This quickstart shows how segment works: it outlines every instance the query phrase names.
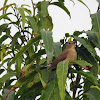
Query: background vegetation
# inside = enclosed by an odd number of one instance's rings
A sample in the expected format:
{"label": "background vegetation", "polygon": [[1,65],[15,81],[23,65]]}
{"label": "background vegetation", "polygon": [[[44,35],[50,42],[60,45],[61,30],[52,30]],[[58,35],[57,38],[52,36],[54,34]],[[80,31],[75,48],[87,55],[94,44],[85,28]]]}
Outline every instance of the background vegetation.
{"label": "background vegetation", "polygon": [[[21,7],[17,7],[15,3],[7,5],[7,0],[5,0],[4,5],[0,10],[1,12],[2,10],[2,15],[0,16],[0,20],[4,20],[4,23],[0,25],[0,72],[1,76],[0,81],[0,86],[1,92],[0,99],[3,100],[6,98],[6,100],[32,100],[36,98],[38,96],[40,96],[40,100],[81,100],[81,99],[86,100],[99,100],[100,98],[100,76],[99,78],[100,70],[100,58],[97,54],[95,50],[95,48],[96,48],[100,49],[100,15],[99,6],[97,13],[90,15],[90,16],[92,20],[92,29],[86,32],[82,31],[84,32],[75,31],[72,36],[67,33],[65,35],[64,39],[61,39],[60,43],[56,42],[58,43],[53,42],[52,32],[53,26],[52,18],[49,14],[47,9],[49,5],[53,5],[57,6],[61,8],[71,17],[69,10],[64,6],[64,0],[58,0],[58,2],[54,2],[53,0],[49,1],[43,1],[39,2],[36,4],[31,0],[32,2],[33,9],[30,10],[30,5],[23,4]],[[62,51],[64,49],[64,45],[66,41],[70,41],[71,40],[77,41],[77,45],[76,48],[78,56],[78,60],[74,62],[72,62],[74,66],[68,67],[68,61],[59,63],[56,69],[46,69],[40,70],[40,67],[44,66],[51,63]],[[86,33],[87,37],[88,38],[80,37],[80,35],[84,33]],[[15,27],[17,31],[13,31],[12,35],[11,32],[12,27]],[[77,0],[80,2],[89,9],[85,3],[80,0]],[[68,89],[68,82],[69,80],[70,88],[70,92]],[[11,7],[12,11],[7,10]],[[9,39],[10,43],[8,44],[7,42]],[[100,4],[100,0],[96,0],[99,2]],[[14,16],[14,19],[12,19],[12,16]],[[70,1],[74,2],[74,0]],[[6,74],[2,73],[6,72]],[[16,84],[11,84],[14,83]]]}

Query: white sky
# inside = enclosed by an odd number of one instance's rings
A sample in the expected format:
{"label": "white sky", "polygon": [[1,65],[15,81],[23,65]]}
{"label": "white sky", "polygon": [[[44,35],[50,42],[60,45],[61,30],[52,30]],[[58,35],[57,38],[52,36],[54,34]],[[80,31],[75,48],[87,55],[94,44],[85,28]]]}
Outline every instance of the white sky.
{"label": "white sky", "polygon": [[[51,15],[53,22],[54,26],[53,31],[53,38],[55,42],[57,42],[62,38],[64,37],[65,33],[68,33],[73,34],[73,33],[75,30],[80,31],[84,30],[86,31],[90,29],[91,29],[92,25],[91,24],[91,20],[89,14],[89,10],[82,4],[76,0],[73,0],[75,2],[75,6],[73,2],[71,2],[71,0],[65,0],[65,5],[69,10],[71,14],[71,20],[69,17],[66,13],[65,11],[60,8],[56,6],[50,5],[48,8],[50,16]],[[85,2],[89,8],[92,14],[96,12],[97,10],[97,8],[98,4],[96,0],[83,0],[83,2]],[[8,0],[8,4],[13,3],[17,3],[20,8],[21,3],[22,4],[27,4],[31,5],[31,0]],[[3,5],[3,1],[5,0],[0,0],[0,9]],[[41,1],[43,0],[33,0],[34,3],[38,3],[36,2]],[[51,0],[54,1],[58,1],[56,0]]]}

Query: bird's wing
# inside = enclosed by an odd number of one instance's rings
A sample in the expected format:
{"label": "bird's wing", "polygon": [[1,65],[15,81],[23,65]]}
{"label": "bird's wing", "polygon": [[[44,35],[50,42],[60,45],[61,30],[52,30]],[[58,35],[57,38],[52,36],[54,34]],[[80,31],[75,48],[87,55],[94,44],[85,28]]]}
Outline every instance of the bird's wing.
{"label": "bird's wing", "polygon": [[61,61],[65,60],[67,57],[67,55],[69,51],[68,50],[64,50],[55,60],[51,63],[51,67],[56,66],[57,66],[57,64]]}

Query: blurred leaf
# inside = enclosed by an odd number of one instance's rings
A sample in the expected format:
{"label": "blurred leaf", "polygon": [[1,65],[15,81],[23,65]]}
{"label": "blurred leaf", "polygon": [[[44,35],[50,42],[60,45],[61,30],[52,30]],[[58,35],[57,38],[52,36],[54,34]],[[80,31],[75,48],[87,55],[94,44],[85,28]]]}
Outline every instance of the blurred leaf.
{"label": "blurred leaf", "polygon": [[64,0],[57,0],[60,2],[64,2]]}
{"label": "blurred leaf", "polygon": [[4,76],[0,78],[0,83],[3,83],[10,79],[12,76],[16,76],[16,73],[10,73],[12,72],[5,74]]}
{"label": "blurred leaf", "polygon": [[21,14],[22,20],[22,25],[23,29],[24,29],[26,18],[25,20],[25,16],[24,9],[22,8],[18,8],[19,13]]}
{"label": "blurred leaf", "polygon": [[58,63],[56,73],[57,73],[58,85],[60,94],[61,100],[65,100],[65,94],[66,96],[65,91],[65,89],[66,79],[68,71],[68,61],[69,60]]}
{"label": "blurred leaf", "polygon": [[81,0],[78,0],[78,1],[87,7],[90,13],[90,10],[88,6]]}
{"label": "blurred leaf", "polygon": [[[67,91],[66,94],[65,100],[73,100]],[[75,100],[77,100],[76,98]]]}
{"label": "blurred leaf", "polygon": [[41,81],[43,87],[45,88],[47,85],[43,80],[40,73],[38,73],[39,75],[39,77]]}
{"label": "blurred leaf", "polygon": [[[14,100],[15,92],[13,90],[8,96],[6,100]],[[5,99],[7,94],[9,91],[8,89],[5,89],[3,93],[3,100]]]}
{"label": "blurred leaf", "polygon": [[57,42],[56,44],[55,42],[53,46],[54,50],[54,56],[57,57],[61,54],[62,50],[61,45],[61,43]]}
{"label": "blurred leaf", "polygon": [[41,4],[41,13],[43,17],[46,17],[48,14],[48,8],[47,10],[49,3],[49,1],[42,1]]}
{"label": "blurred leaf", "polygon": [[53,92],[54,88],[55,84],[54,86],[54,81],[50,81],[47,85],[47,87],[43,90],[41,95],[40,100],[54,100]]}
{"label": "blurred leaf", "polygon": [[28,50],[29,55],[31,58],[34,53],[34,50],[32,45]]}
{"label": "blurred leaf", "polygon": [[86,40],[79,37],[75,37],[77,36],[73,37],[76,39],[74,40],[77,40],[89,51],[94,58],[95,58],[96,54],[95,50],[91,45],[89,42],[89,41]]}
{"label": "blurred leaf", "polygon": [[31,17],[31,10],[27,9],[28,8],[23,8],[23,10],[29,14]]}
{"label": "blurred leaf", "polygon": [[0,27],[0,36],[1,34],[1,33],[7,29],[8,25],[9,24],[2,24]]}
{"label": "blurred leaf", "polygon": [[16,61],[16,65],[15,69],[16,69],[17,76],[19,76],[19,74],[21,71],[21,65],[23,61],[22,60],[22,56],[18,57],[18,59]]}
{"label": "blurred leaf", "polygon": [[[92,26],[92,31],[99,33],[100,33],[100,11],[96,12],[98,13],[92,14],[91,13],[92,22],[93,28]],[[98,36],[99,36],[99,35],[98,34]]]}
{"label": "blurred leaf", "polygon": [[5,70],[4,69],[0,69],[0,74],[2,74]]}
{"label": "blurred leaf", "polygon": [[35,38],[31,38],[27,43],[27,45],[23,46],[18,53],[17,52],[14,58],[13,58],[8,67],[9,69],[10,67],[18,58],[19,57],[32,45],[35,43],[33,42],[35,42],[41,38],[40,34],[39,36]]}
{"label": "blurred leaf", "polygon": [[88,100],[99,100],[100,98],[100,91],[99,90],[95,88],[91,88],[89,91],[84,94],[85,95],[90,99]]}
{"label": "blurred leaf", "polygon": [[90,72],[79,71],[71,69],[72,74],[73,73],[77,73],[84,76],[85,77],[90,81],[95,84],[98,85],[99,85],[96,77]]}
{"label": "blurred leaf", "polygon": [[8,15],[13,14],[11,13],[7,13],[5,14],[4,14],[0,16],[0,21],[3,17],[4,18]]}
{"label": "blurred leaf", "polygon": [[96,0],[99,4],[99,8],[100,6],[100,0]]}
{"label": "blurred leaf", "polygon": [[72,61],[72,63],[77,64],[86,69],[87,69],[87,66],[91,67],[93,66],[89,63],[83,60],[78,60],[76,61]]}
{"label": "blurred leaf", "polygon": [[52,2],[54,3],[50,3],[52,4],[60,7],[61,8],[71,17],[70,14],[69,10],[65,7],[63,3],[57,2]]}
{"label": "blurred leaf", "polygon": [[45,30],[41,29],[42,37],[45,47],[47,54],[47,60],[48,64],[52,61],[53,53],[53,43],[52,32],[48,31],[43,31]]}
{"label": "blurred leaf", "polygon": [[54,100],[61,100],[60,97],[58,85],[58,83],[57,79],[55,79],[55,83],[54,92]]}
{"label": "blurred leaf", "polygon": [[32,28],[34,31],[35,34],[36,32],[37,34],[38,30],[37,24],[34,18],[30,16],[26,16],[26,17],[30,23]]}

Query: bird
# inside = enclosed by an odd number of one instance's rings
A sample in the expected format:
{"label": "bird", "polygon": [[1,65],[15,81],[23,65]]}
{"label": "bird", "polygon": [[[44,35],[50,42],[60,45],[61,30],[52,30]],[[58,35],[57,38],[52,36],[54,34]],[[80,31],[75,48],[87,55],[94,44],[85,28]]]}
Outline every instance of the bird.
{"label": "bird", "polygon": [[76,61],[77,59],[77,53],[75,49],[75,41],[71,41],[67,43],[69,44],[66,45],[66,47],[63,51],[53,62],[48,65],[41,68],[41,69],[44,68],[51,68],[57,66],[57,65],[59,62],[68,60],[69,62],[69,63],[73,61]]}

